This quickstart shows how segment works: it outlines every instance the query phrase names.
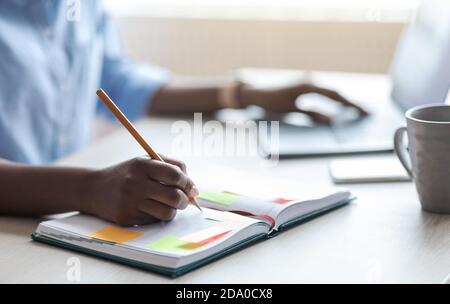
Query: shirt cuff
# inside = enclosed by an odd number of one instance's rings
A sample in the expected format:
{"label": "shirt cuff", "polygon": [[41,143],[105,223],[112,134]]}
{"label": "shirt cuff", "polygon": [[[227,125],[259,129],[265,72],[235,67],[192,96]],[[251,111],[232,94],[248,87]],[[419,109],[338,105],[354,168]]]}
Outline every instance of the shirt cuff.
{"label": "shirt cuff", "polygon": [[[171,75],[169,71],[160,67],[148,64],[139,64],[134,67],[132,73],[127,73],[128,75],[123,79],[123,83],[120,90],[113,90],[120,92],[117,97],[119,107],[126,116],[131,120],[135,120],[143,116],[149,108],[152,99],[156,93],[161,87],[169,82]],[[106,113],[106,117],[113,119],[114,115],[109,111],[102,111]]]}

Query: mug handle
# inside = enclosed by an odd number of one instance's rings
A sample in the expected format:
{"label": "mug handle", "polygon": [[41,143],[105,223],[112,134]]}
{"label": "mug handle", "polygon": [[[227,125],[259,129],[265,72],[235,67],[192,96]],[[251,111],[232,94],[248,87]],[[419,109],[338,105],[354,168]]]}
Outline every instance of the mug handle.
{"label": "mug handle", "polygon": [[407,149],[403,143],[403,139],[405,134],[406,134],[407,129],[406,127],[402,127],[397,130],[396,131],[394,137],[394,149],[397,156],[410,177],[412,177],[412,169],[409,154]]}

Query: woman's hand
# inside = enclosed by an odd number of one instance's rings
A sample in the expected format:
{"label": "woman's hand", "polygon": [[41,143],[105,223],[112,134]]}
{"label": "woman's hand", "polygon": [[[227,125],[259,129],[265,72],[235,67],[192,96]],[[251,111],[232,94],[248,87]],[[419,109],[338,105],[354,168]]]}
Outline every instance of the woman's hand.
{"label": "woman's hand", "polygon": [[241,89],[240,97],[240,101],[244,106],[253,105],[259,106],[269,111],[278,113],[287,112],[298,112],[303,113],[311,117],[315,122],[325,124],[331,124],[332,122],[331,118],[321,113],[312,111],[304,110],[296,106],[296,101],[299,96],[310,93],[316,93],[327,97],[345,106],[357,109],[362,116],[369,115],[364,109],[350,101],[337,92],[332,90],[310,84],[300,84],[276,89],[270,89],[264,90],[248,87],[244,85]]}
{"label": "woman's hand", "polygon": [[142,157],[130,160],[112,167],[100,170],[93,174],[92,189],[87,212],[98,217],[126,226],[147,224],[158,220],[169,221],[175,217],[177,210],[185,209],[188,205],[190,197],[198,196],[198,191],[192,180],[187,176],[185,164],[165,157],[165,163]]}

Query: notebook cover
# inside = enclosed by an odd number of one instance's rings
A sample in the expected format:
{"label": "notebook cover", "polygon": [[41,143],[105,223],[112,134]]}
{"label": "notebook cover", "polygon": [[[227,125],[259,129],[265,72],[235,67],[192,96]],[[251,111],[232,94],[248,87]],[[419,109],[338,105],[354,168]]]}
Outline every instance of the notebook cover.
{"label": "notebook cover", "polygon": [[121,263],[127,265],[147,270],[165,275],[174,278],[184,274],[221,258],[227,255],[240,250],[252,244],[262,240],[272,238],[285,230],[301,224],[305,222],[343,206],[350,202],[355,198],[351,198],[326,207],[307,214],[291,220],[279,226],[278,230],[273,231],[269,234],[259,234],[235,244],[223,250],[196,262],[177,268],[170,268],[141,262],[89,249],[79,246],[64,242],[59,240],[53,239],[34,233],[30,236],[33,240],[44,243],[65,248],[87,254]]}
{"label": "notebook cover", "polygon": [[315,218],[339,208],[348,204],[356,198],[354,197],[352,198],[343,200],[329,206],[322,208],[301,216],[293,219],[285,223],[280,225],[277,230],[274,230],[267,235],[267,238],[271,238],[286,230],[304,223]]}
{"label": "notebook cover", "polygon": [[105,253],[97,251],[80,246],[75,245],[51,238],[35,233],[30,236],[33,240],[44,243],[72,250],[121,263],[127,265],[162,274],[174,278],[198,268],[227,255],[240,250],[254,243],[266,238],[267,234],[259,234],[235,244],[223,250],[198,261],[192,263],[178,268],[171,268],[150,264]]}

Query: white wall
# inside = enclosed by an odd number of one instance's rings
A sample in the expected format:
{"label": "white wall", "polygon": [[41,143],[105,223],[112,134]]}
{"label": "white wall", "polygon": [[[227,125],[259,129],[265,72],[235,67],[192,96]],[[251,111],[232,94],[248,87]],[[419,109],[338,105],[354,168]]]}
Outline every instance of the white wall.
{"label": "white wall", "polygon": [[264,67],[310,69],[378,73],[387,72],[396,43],[403,27],[403,23],[308,21],[244,20],[220,19],[161,18],[153,17],[117,17],[127,48],[136,58],[165,66],[180,74],[205,75],[213,75],[222,74],[240,67]]}

